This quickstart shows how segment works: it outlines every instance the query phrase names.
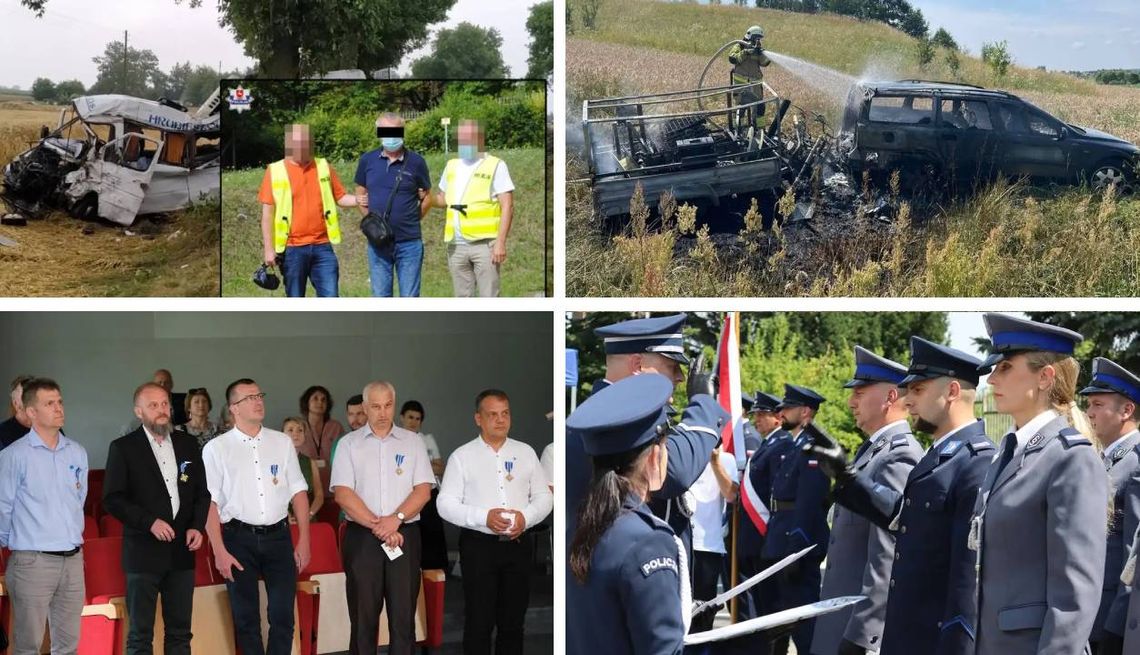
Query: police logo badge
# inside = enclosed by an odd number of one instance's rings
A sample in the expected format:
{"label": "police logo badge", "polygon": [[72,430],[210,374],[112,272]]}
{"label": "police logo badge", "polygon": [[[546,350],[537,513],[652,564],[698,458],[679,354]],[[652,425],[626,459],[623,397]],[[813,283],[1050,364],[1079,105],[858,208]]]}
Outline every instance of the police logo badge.
{"label": "police logo badge", "polygon": [[227,97],[227,101],[231,110],[236,111],[240,113],[250,109],[254,97],[240,85],[235,89],[230,89]]}

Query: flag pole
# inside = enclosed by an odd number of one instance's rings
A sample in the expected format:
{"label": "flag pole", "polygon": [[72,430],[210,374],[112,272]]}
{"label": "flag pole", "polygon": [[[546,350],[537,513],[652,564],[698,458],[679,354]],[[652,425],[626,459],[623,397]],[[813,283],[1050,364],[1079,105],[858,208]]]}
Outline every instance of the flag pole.
{"label": "flag pole", "polygon": [[[739,577],[737,554],[737,542],[739,527],[739,493],[738,495],[737,502],[733,503],[732,524],[732,536],[729,587],[735,586]],[[730,601],[730,623],[736,623],[738,618],[738,597],[733,597]]]}

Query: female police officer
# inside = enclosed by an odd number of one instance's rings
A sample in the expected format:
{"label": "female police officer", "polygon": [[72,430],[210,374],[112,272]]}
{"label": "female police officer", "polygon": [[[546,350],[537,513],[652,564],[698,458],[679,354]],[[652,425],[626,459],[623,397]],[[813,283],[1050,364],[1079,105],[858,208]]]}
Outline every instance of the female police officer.
{"label": "female police officer", "polygon": [[[645,374],[624,379],[592,396],[567,419],[567,429],[580,432],[585,450],[593,459],[593,479],[580,507],[576,529],[570,539],[567,596],[567,651],[568,655],[628,654],[641,653],[659,655],[680,653],[688,627],[691,598],[686,557],[680,542],[667,523],[653,516],[645,502],[664,482],[668,456],[664,441],[670,429],[666,409],[672,389],[670,381],[658,374]],[[709,395],[695,395],[683,419],[690,429],[717,430],[728,416]]]}
{"label": "female police officer", "polygon": [[969,537],[969,547],[978,553],[978,625],[975,641],[977,655],[1082,654],[1091,631],[1099,603],[1105,551],[1107,483],[1104,467],[1089,440],[1073,426],[1086,426],[1074,403],[1079,366],[1072,355],[1082,336],[1070,330],[1000,314],[983,315],[994,348],[979,370],[995,367],[989,378],[998,411],[1011,416],[1016,428],[1005,436],[981,488]]}

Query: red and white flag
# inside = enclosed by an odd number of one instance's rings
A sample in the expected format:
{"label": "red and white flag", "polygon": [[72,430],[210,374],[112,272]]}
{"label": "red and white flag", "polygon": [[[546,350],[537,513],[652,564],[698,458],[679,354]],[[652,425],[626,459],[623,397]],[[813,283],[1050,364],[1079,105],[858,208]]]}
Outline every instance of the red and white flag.
{"label": "red and white flag", "polygon": [[747,468],[741,472],[742,477],[741,492],[741,506],[761,536],[766,535],[768,522],[770,518],[770,511],[753,486]]}
{"label": "red and white flag", "polygon": [[745,462],[745,453],[739,355],[739,312],[726,313],[717,351],[718,401],[720,405],[731,416],[731,420],[722,428],[722,451],[735,455],[737,470],[743,469]]}

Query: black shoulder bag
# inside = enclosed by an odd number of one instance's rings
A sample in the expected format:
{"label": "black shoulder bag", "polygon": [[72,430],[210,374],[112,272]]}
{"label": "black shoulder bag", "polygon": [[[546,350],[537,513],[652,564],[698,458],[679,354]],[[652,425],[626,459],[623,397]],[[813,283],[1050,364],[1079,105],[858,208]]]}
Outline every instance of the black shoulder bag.
{"label": "black shoulder bag", "polygon": [[359,226],[369,243],[379,251],[384,251],[394,246],[394,234],[390,220],[390,212],[394,199],[398,192],[404,175],[403,166],[397,175],[396,184],[389,198],[383,214],[377,214],[371,210],[361,221]]}

